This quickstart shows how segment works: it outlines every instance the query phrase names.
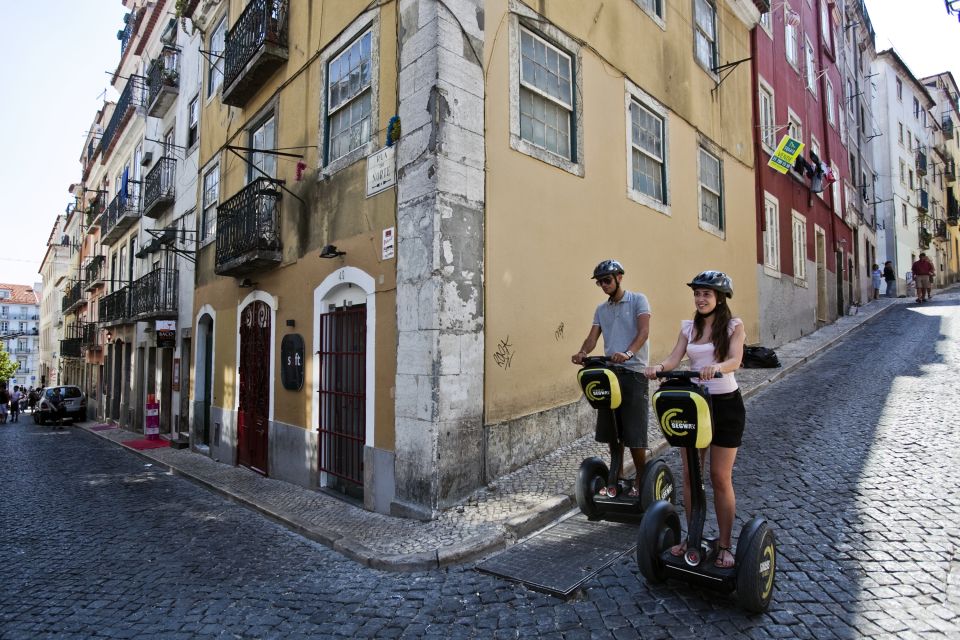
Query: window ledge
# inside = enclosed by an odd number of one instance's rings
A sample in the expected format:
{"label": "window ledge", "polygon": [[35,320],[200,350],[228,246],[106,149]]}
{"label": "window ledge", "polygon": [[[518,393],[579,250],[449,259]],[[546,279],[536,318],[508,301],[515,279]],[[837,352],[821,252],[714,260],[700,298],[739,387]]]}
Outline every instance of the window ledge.
{"label": "window ledge", "polygon": [[794,276],[793,281],[794,281],[794,285],[800,287],[804,288],[808,288],[808,284],[805,278],[802,278]]}
{"label": "window ledge", "polygon": [[570,160],[541,147],[535,145],[515,134],[511,134],[510,139],[510,145],[514,150],[534,158],[548,164],[580,177],[584,177],[585,173],[584,168],[582,163],[576,163]]}
{"label": "window ledge", "polygon": [[764,274],[768,276],[773,278],[780,279],[782,276],[781,272],[778,269],[765,264],[763,267]]}
{"label": "window ledge", "polygon": [[318,174],[318,182],[328,178],[359,161],[364,159],[376,151],[376,142],[372,139],[341,157],[327,164]]}
{"label": "window ledge", "polygon": [[671,209],[668,203],[661,202],[650,196],[638,190],[631,188],[627,188],[627,197],[631,200],[639,204],[647,207],[669,217],[672,217]]}
{"label": "window ledge", "polygon": [[698,222],[700,229],[705,231],[720,238],[720,239],[725,240],[725,231],[724,231],[709,223],[705,222],[701,218]]}

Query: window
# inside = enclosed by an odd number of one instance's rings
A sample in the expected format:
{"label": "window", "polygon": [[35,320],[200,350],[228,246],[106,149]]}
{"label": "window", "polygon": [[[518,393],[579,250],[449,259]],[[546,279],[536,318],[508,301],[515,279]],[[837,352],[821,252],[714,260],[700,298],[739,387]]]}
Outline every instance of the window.
{"label": "window", "polygon": [[797,115],[790,110],[788,113],[788,135],[792,138],[800,142],[803,142],[802,125]]}
{"label": "window", "polygon": [[836,124],[833,86],[830,80],[826,79],[825,86],[826,84],[825,95],[828,122],[831,124]]}
{"label": "window", "polygon": [[914,117],[915,119],[919,119],[920,106],[918,100],[915,96],[913,99],[913,111]]}
{"label": "window", "polygon": [[371,139],[372,77],[372,32],[368,30],[357,38],[341,53],[330,61],[327,67],[327,122],[328,132],[327,163],[332,162],[365,145]]}
{"label": "window", "polygon": [[901,204],[902,212],[902,222],[903,226],[908,226],[908,220],[907,205],[904,203]]}
{"label": "window", "polygon": [[204,57],[208,59],[207,82],[207,97],[212,97],[222,83],[223,79],[224,61],[223,54],[225,49],[226,27],[226,16],[216,26],[211,37],[209,47],[209,55]]}
{"label": "window", "polygon": [[779,234],[779,204],[777,199],[769,193],[765,193],[765,227],[763,232],[764,250],[764,267],[778,272],[780,267]]}
{"label": "window", "polygon": [[760,133],[762,144],[770,151],[776,148],[777,144],[776,136],[777,132],[775,117],[775,110],[774,93],[771,87],[761,80],[759,84],[759,101]]}
{"label": "window", "polygon": [[9,331],[9,325],[8,321],[0,321],[0,331],[5,332]]}
{"label": "window", "polygon": [[722,186],[721,163],[719,158],[701,147],[699,151],[699,179],[700,201],[700,214],[701,226],[715,232],[722,233],[724,228],[722,205]]}
{"label": "window", "polygon": [[902,81],[898,78],[895,79],[896,87],[896,96],[898,101],[902,101],[902,87],[903,89]]}
{"label": "window", "polygon": [[712,0],[694,0],[694,30],[695,56],[699,64],[707,70],[714,74],[713,70],[717,65],[716,22],[716,10]]}
{"label": "window", "polygon": [[[255,149],[274,150],[276,146],[275,117],[272,113],[258,126],[250,132],[250,148]],[[276,179],[276,168],[277,156],[271,153],[252,152],[248,175],[248,182],[252,182],[258,178],[265,176]]]}
{"label": "window", "polygon": [[806,223],[804,217],[794,210],[792,220],[792,237],[793,267],[793,274],[796,281],[806,281]]}
{"label": "window", "polygon": [[664,140],[664,119],[633,99],[630,105],[631,133],[631,187],[661,203],[666,203],[666,186]]}
{"label": "window", "polygon": [[831,186],[832,192],[832,205],[834,212],[838,215],[842,215],[841,188],[841,184],[840,175],[837,166],[831,162],[830,167],[835,179]]}
{"label": "window", "polygon": [[768,12],[762,14],[760,18],[760,24],[765,31],[771,36],[772,24],[771,14]]}
{"label": "window", "polygon": [[810,151],[820,159],[820,161],[823,161],[823,157],[821,154],[821,150],[820,145],[818,140],[815,136],[811,135],[810,142]]}
{"label": "window", "polygon": [[536,146],[568,159],[571,159],[572,141],[571,137],[572,99],[572,61],[570,56],[524,28],[521,33],[520,116],[520,137]]}
{"label": "window", "polygon": [[796,68],[798,67],[798,60],[797,56],[799,43],[798,28],[800,21],[799,15],[791,10],[789,3],[784,2],[784,8],[785,38],[785,47],[786,57],[789,63]]}
{"label": "window", "polygon": [[908,172],[908,188],[912,190],[913,188],[914,190],[914,173],[913,169],[909,169]]}
{"label": "window", "polygon": [[814,49],[809,39],[805,39],[806,83],[807,88],[816,96],[817,94],[817,73],[814,55]]}
{"label": "window", "polygon": [[640,6],[644,11],[653,16],[662,20],[664,16],[663,11],[663,0],[634,0],[638,6]]}
{"label": "window", "polygon": [[202,242],[214,236],[216,228],[216,205],[218,204],[219,188],[219,165],[215,164],[203,176],[202,210],[201,215],[201,228],[200,232]]}
{"label": "window", "polygon": [[821,34],[824,44],[828,49],[832,50],[832,37],[830,23],[829,10],[827,4],[827,0],[820,0],[820,20]]}
{"label": "window", "polygon": [[903,123],[898,121],[898,143],[902,145],[904,142],[904,130]]}
{"label": "window", "polygon": [[187,145],[188,149],[193,147],[198,141],[199,128],[199,98],[195,97],[189,104],[188,109],[188,116]]}
{"label": "window", "polygon": [[906,166],[904,161],[901,157],[899,160],[899,178],[902,185],[906,185]]}

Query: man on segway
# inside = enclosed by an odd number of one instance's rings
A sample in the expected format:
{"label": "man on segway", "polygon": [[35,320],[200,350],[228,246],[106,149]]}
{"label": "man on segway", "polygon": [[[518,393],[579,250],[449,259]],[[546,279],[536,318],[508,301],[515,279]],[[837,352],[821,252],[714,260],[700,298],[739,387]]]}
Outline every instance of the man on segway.
{"label": "man on segway", "polygon": [[[650,307],[645,294],[624,290],[620,285],[625,272],[620,261],[609,259],[599,263],[594,270],[592,277],[608,298],[596,308],[591,328],[579,351],[570,358],[578,366],[596,346],[599,338],[603,336],[605,356],[616,365],[616,373],[622,395],[622,402],[618,409],[598,409],[595,441],[609,443],[611,455],[611,472],[616,471],[618,479],[622,472],[623,452],[624,446],[629,447],[637,472],[634,486],[628,490],[628,496],[639,496],[645,463],[647,443],[648,381],[642,373],[648,361],[649,346],[647,340],[649,333]],[[600,488],[600,495],[615,497],[619,490],[616,483]],[[614,420],[614,410],[618,415],[618,420]]]}

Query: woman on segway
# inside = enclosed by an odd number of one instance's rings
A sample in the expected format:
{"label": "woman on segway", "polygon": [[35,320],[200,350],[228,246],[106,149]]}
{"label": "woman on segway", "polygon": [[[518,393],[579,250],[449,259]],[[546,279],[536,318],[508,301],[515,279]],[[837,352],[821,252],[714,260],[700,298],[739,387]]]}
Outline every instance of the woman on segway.
{"label": "woman on segway", "polygon": [[[741,318],[734,317],[727,301],[733,296],[732,281],[724,272],[704,271],[687,284],[693,291],[696,310],[693,320],[683,320],[677,342],[671,353],[659,364],[644,368],[644,375],[649,379],[655,379],[658,372],[675,370],[685,356],[690,359],[690,370],[700,371],[700,380],[709,390],[713,408],[713,439],[709,448],[710,460],[710,479],[714,494],[719,534],[718,551],[715,566],[727,569],[735,564],[731,539],[736,507],[735,495],[732,480],[732,470],[745,425],[745,407],[733,373],[741,366],[746,331]],[[691,492],[689,471],[686,456],[682,453],[684,479],[683,490],[689,525]],[[685,541],[671,548],[670,553],[677,557],[683,556],[687,546]],[[718,372],[724,375],[720,378],[714,378]]]}

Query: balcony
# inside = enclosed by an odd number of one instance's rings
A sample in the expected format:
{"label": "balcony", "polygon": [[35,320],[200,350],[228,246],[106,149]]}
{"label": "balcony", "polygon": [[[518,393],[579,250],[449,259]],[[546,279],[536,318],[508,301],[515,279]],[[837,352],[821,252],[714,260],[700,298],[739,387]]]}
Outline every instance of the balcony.
{"label": "balcony", "polygon": [[221,100],[225,105],[242,106],[263,84],[276,69],[285,63],[288,57],[287,35],[288,0],[252,0],[246,7],[238,20],[227,33],[224,52],[224,75]]}
{"label": "balcony", "polygon": [[929,249],[932,238],[931,232],[924,227],[920,227],[919,232],[919,246],[921,250],[925,250]]}
{"label": "balcony", "polygon": [[100,142],[101,152],[101,162],[105,162],[116,142],[117,137],[137,107],[143,106],[145,89],[143,76],[131,75],[118,100],[109,123],[105,129]]}
{"label": "balcony", "polygon": [[945,220],[938,219],[934,221],[934,230],[933,234],[935,239],[947,239],[947,225]]}
{"label": "balcony", "polygon": [[944,115],[942,121],[942,131],[944,139],[948,140],[952,140],[954,136],[954,125],[952,120],[949,115]]}
{"label": "balcony", "polygon": [[152,218],[158,218],[174,202],[175,192],[175,169],[176,163],[174,158],[166,157],[161,157],[155,165],[145,177],[143,187],[143,215]]}
{"label": "balcony", "polygon": [[925,189],[921,188],[919,191],[919,195],[918,202],[916,207],[919,212],[924,213],[928,212],[929,208],[929,200],[928,193]]}
{"label": "balcony", "polygon": [[89,203],[86,212],[85,219],[85,223],[88,228],[88,234],[93,227],[99,227],[101,217],[106,209],[107,203],[107,191],[96,191],[95,197]]}
{"label": "balcony", "polygon": [[83,281],[74,281],[64,293],[62,301],[62,313],[65,314],[71,313],[86,305],[85,286]]}
{"label": "balcony", "polygon": [[98,255],[88,259],[84,267],[84,271],[86,286],[86,291],[92,291],[104,284],[105,256]]}
{"label": "balcony", "polygon": [[90,349],[92,343],[96,349],[99,333],[96,323],[78,322],[69,324],[64,332],[65,338],[60,343],[60,351],[61,357],[76,358],[82,357],[85,349]]}
{"label": "balcony", "polygon": [[101,218],[101,244],[110,245],[121,237],[123,233],[127,230],[140,218],[139,195],[135,189],[130,193],[120,193],[110,202],[105,213]]}
{"label": "balcony", "polygon": [[162,119],[176,99],[179,92],[179,68],[178,48],[165,44],[159,57],[152,61],[146,76],[146,83],[147,95],[146,102],[148,115]]}
{"label": "balcony", "polygon": [[100,324],[113,325],[125,323],[128,316],[128,288],[124,287],[112,293],[99,299],[98,314]]}
{"label": "balcony", "polygon": [[259,178],[218,207],[216,237],[216,259],[215,272],[220,275],[239,276],[276,266],[281,262],[281,249],[279,231],[279,206],[281,195],[277,181],[267,178]]}
{"label": "balcony", "polygon": [[129,319],[134,320],[140,320],[176,318],[178,311],[178,271],[174,269],[162,269],[158,268],[133,282],[130,287],[130,298]]}
{"label": "balcony", "polygon": [[944,177],[948,183],[952,183],[956,181],[956,176],[955,163],[953,159],[949,159],[944,166]]}
{"label": "balcony", "polygon": [[918,176],[923,176],[927,175],[927,159],[926,154],[922,151],[918,151],[916,155],[916,171]]}
{"label": "balcony", "polygon": [[952,226],[957,226],[960,215],[960,204],[955,196],[954,197],[953,189],[947,189],[947,206],[946,211],[948,224]]}
{"label": "balcony", "polygon": [[102,350],[101,333],[96,322],[83,323],[80,337],[82,349],[89,351],[97,351]]}

